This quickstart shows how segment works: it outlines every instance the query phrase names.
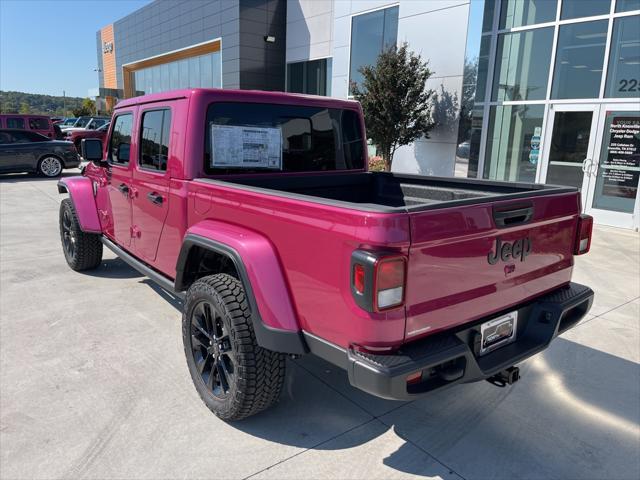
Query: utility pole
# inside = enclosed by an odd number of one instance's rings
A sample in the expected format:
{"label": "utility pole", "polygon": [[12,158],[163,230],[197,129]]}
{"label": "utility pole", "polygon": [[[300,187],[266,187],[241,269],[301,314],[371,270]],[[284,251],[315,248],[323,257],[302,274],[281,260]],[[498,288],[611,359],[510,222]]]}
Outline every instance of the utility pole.
{"label": "utility pole", "polygon": [[63,115],[66,119],[67,116],[66,107],[66,93],[64,89],[63,92]]}

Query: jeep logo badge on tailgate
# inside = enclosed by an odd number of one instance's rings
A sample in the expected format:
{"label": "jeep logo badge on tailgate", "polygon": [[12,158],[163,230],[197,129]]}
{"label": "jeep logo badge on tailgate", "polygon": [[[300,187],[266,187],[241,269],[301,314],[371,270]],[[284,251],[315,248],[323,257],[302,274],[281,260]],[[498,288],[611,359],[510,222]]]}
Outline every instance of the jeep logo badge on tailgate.
{"label": "jeep logo badge on tailgate", "polygon": [[531,240],[527,237],[515,241],[511,243],[507,242],[503,243],[499,237],[496,238],[495,252],[489,252],[487,256],[488,263],[492,265],[496,264],[500,260],[505,262],[512,258],[515,260],[517,259],[523,262],[530,252],[532,247]]}

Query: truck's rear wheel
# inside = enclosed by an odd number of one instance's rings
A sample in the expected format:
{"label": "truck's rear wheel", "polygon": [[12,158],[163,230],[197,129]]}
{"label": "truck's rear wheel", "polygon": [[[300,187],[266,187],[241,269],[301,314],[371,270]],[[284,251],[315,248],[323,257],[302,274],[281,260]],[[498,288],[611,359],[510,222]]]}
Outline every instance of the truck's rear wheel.
{"label": "truck's rear wheel", "polygon": [[61,202],[59,216],[59,225],[61,241],[65,258],[70,268],[76,271],[81,271],[95,268],[101,263],[103,250],[99,235],[95,234],[86,233],[81,230],[73,204],[71,200],[67,198]]}
{"label": "truck's rear wheel", "polygon": [[194,384],[203,401],[211,411],[224,420],[238,420],[260,412],[277,402],[284,382],[285,366],[285,355],[264,349],[257,344],[253,329],[250,311],[242,284],[232,276],[225,274],[218,274],[198,279],[187,292],[183,316],[183,343],[188,366]]}

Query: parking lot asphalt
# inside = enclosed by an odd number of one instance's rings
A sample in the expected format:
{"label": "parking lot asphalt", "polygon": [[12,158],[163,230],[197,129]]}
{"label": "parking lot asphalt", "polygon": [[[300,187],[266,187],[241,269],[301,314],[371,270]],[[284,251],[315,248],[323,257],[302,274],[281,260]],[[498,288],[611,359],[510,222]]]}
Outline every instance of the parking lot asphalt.
{"label": "parking lot asphalt", "polygon": [[23,174],[0,178],[0,478],[26,478],[166,479],[171,478],[403,478],[484,479],[489,478],[640,479],[640,236],[635,232],[597,226],[590,255],[576,259],[574,280],[591,286],[597,293],[591,314],[543,353],[521,364],[522,380],[511,387],[498,388],[486,382],[454,387],[408,403],[384,401],[350,387],[345,373],[318,359],[307,357],[288,363],[287,384],[278,406],[260,415],[230,425],[218,419],[201,403],[188,374],[181,341],[180,302],[106,251],[102,267],[89,273],[75,273],[67,267],[59,244],[57,182]]}

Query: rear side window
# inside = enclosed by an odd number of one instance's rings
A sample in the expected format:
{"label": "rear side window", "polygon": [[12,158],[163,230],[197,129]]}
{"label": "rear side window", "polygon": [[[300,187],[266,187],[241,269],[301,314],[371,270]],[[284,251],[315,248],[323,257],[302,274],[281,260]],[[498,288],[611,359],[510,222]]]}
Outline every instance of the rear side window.
{"label": "rear side window", "polygon": [[7,118],[6,121],[6,128],[13,129],[24,129],[25,127],[25,122],[23,118],[13,117],[15,118]]}
{"label": "rear side window", "polygon": [[29,118],[29,128],[32,130],[49,130],[49,122],[47,119],[43,118]]}
{"label": "rear side window", "polygon": [[31,142],[46,142],[51,140],[47,137],[36,132],[26,131],[22,132],[20,132],[20,133],[26,141]]}
{"label": "rear side window", "polygon": [[8,132],[0,131],[0,145],[9,144],[13,143],[14,141],[13,137],[10,132]]}
{"label": "rear side window", "polygon": [[168,158],[171,117],[171,113],[169,109],[144,111],[142,118],[140,137],[140,154],[139,163],[143,168],[161,171],[166,171]]}
{"label": "rear side window", "polygon": [[[281,161],[274,162],[278,170],[293,172],[343,170],[364,168],[365,157],[359,116],[356,111],[319,107],[254,103],[229,103],[212,103],[208,108],[205,130],[205,171],[210,174],[235,173],[251,173],[269,171],[268,162],[262,162],[261,168],[253,168],[251,162],[260,149],[270,149],[275,145],[281,148]],[[221,168],[224,162],[217,161],[212,152],[212,131],[220,130],[216,126],[238,127],[237,131],[228,129],[221,138],[228,152],[224,161],[225,167]],[[237,162],[232,158],[233,154],[243,156]],[[274,128],[280,137],[274,143]],[[238,164],[231,167],[227,166],[230,162]],[[221,153],[220,149],[216,147],[216,152]]]}
{"label": "rear side window", "polygon": [[128,113],[115,116],[114,125],[109,143],[108,157],[108,161],[112,163],[125,164],[129,162],[130,153],[133,118],[133,114]]}

